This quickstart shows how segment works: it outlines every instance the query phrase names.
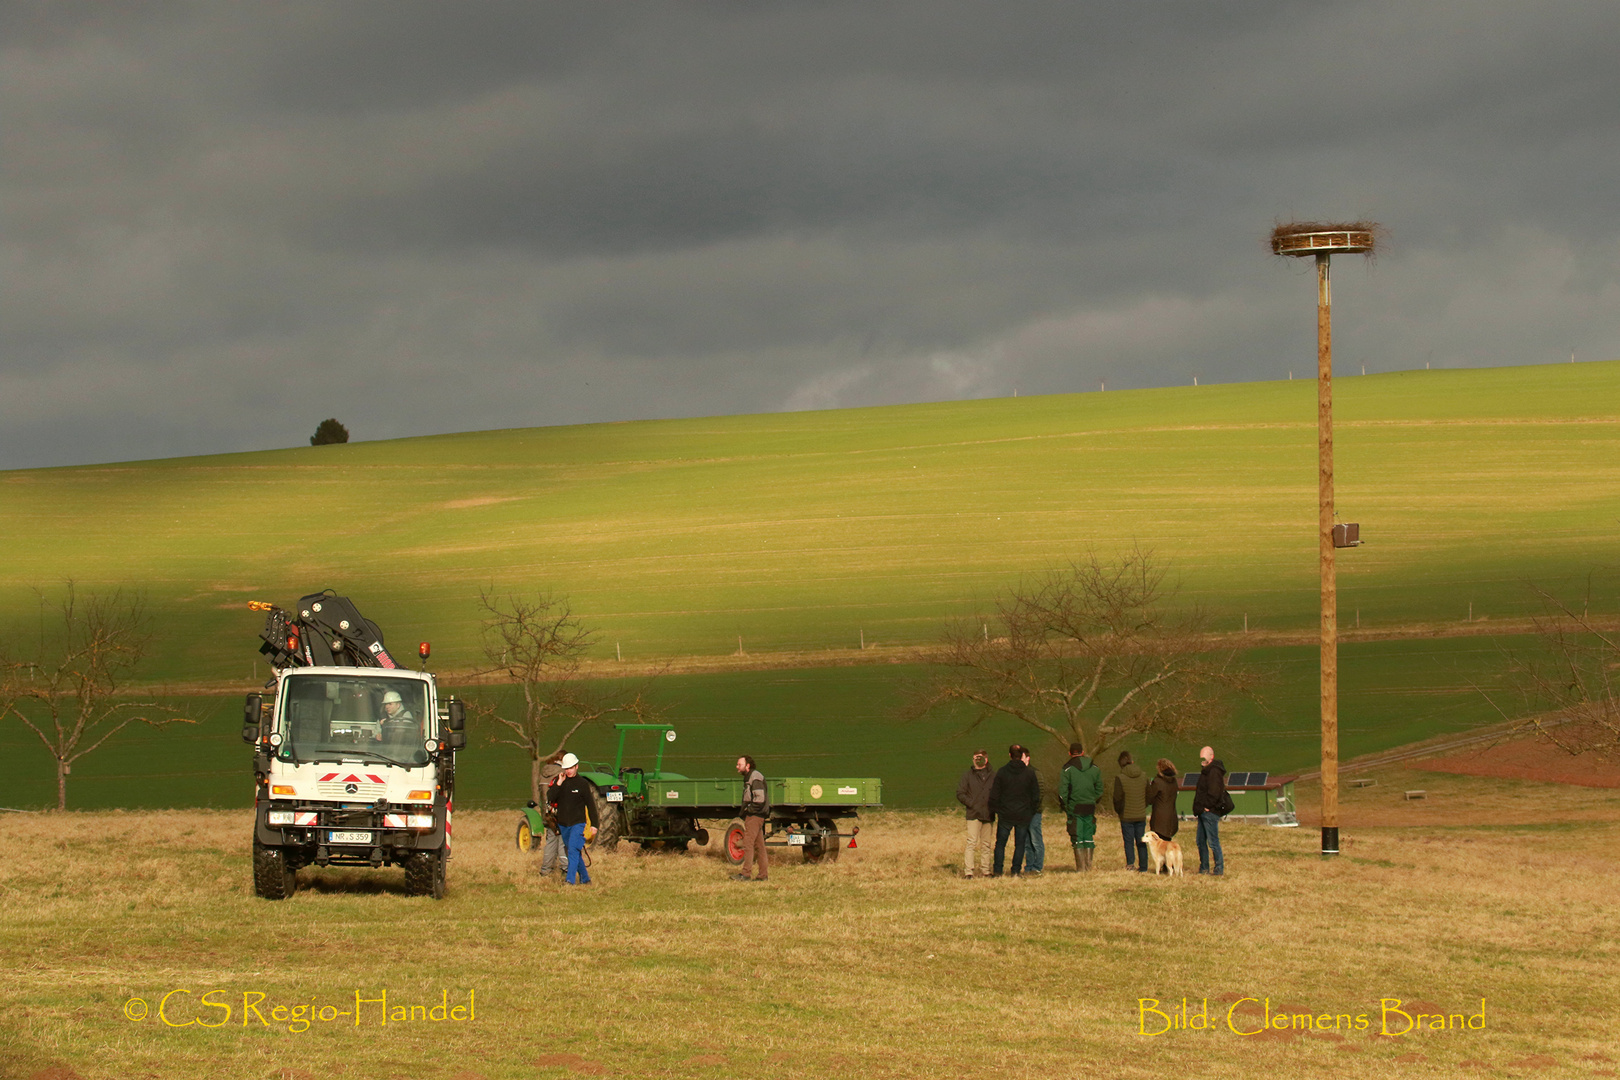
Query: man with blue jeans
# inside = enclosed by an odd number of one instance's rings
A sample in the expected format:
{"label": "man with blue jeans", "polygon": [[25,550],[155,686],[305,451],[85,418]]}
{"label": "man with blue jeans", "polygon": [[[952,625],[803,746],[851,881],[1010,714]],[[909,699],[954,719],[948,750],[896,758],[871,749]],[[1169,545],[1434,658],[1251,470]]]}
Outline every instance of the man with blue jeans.
{"label": "man with blue jeans", "polygon": [[992,876],[1002,876],[1007,838],[1011,834],[1014,839],[1011,875],[1021,875],[1029,837],[1029,822],[1040,807],[1041,793],[1037,774],[1026,763],[1028,754],[1020,744],[1013,744],[1009,749],[1009,762],[1000,769],[992,782],[989,807],[996,819],[996,843],[993,862]]}
{"label": "man with blue jeans", "polygon": [[[1038,875],[1043,874],[1045,849],[1040,805],[1037,801],[1035,812],[1030,820],[1029,829],[1028,852],[1024,868],[1027,872]],[[1024,764],[1032,768],[1030,751],[1025,747],[1022,757]]]}
{"label": "man with blue jeans", "polygon": [[562,779],[548,792],[548,801],[555,809],[558,826],[567,856],[565,884],[588,884],[591,880],[583,859],[584,846],[595,834],[597,824],[592,784],[578,775],[579,759],[570,752],[561,759]]}
{"label": "man with blue jeans", "polygon": [[[1224,862],[1219,837],[1220,810],[1226,798],[1225,771],[1223,761],[1215,759],[1213,749],[1206,745],[1200,750],[1201,773],[1196,786],[1192,809],[1197,822],[1197,843],[1200,860],[1199,874],[1224,875]],[[1211,869],[1211,854],[1213,854],[1213,869]]]}

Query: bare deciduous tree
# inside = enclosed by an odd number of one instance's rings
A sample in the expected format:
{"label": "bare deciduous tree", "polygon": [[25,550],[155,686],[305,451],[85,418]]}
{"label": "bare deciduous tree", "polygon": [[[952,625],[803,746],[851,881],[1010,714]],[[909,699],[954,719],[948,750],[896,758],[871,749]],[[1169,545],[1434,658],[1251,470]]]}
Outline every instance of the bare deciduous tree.
{"label": "bare deciduous tree", "polygon": [[478,674],[503,676],[520,689],[523,711],[520,717],[503,716],[498,705],[477,699],[469,703],[474,715],[501,725],[491,741],[521,748],[531,761],[531,798],[539,802],[541,765],[562,755],[570,738],[586,725],[620,714],[648,720],[654,712],[646,697],[651,678],[629,688],[608,686],[582,677],[581,664],[596,635],[575,616],[567,599],[547,594],[502,593],[491,587],[481,590],[479,601],[483,614],[483,651],[489,666]]}
{"label": "bare deciduous tree", "polygon": [[122,686],[144,656],[150,637],[140,598],[126,598],[120,590],[107,595],[83,594],[69,581],[60,600],[52,602],[39,592],[40,628],[37,643],[27,657],[0,654],[0,717],[13,716],[38,737],[56,761],[58,810],[66,807],[66,781],[74,762],[96,750],[129,724],[139,722],[154,727],[194,722],[183,717],[161,716],[166,710],[159,702],[129,699]]}
{"label": "bare deciduous tree", "polygon": [[1511,663],[1513,681],[1522,695],[1527,716],[1519,729],[1534,731],[1570,754],[1620,750],[1620,639],[1612,620],[1591,615],[1592,582],[1590,578],[1579,608],[1542,587],[1531,586],[1543,605],[1543,613],[1534,622],[1545,648],[1539,656],[1516,656]]}
{"label": "bare deciduous tree", "polygon": [[914,691],[909,711],[919,716],[955,702],[977,707],[972,727],[995,715],[1012,717],[1048,735],[1065,750],[1071,741],[1081,741],[1093,757],[1127,737],[1152,733],[1179,739],[1218,726],[1234,693],[1251,691],[1256,679],[1238,663],[1235,651],[1211,651],[1199,612],[1168,610],[1164,570],[1149,551],[1136,547],[1111,560],[1095,554],[1018,587],[998,602],[994,615],[960,622],[948,629],[937,673]]}

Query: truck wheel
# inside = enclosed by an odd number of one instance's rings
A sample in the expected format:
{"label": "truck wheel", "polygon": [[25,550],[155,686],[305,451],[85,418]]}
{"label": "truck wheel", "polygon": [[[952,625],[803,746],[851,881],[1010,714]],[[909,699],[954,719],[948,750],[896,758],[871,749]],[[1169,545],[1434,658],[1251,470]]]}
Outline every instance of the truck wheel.
{"label": "truck wheel", "polygon": [[280,900],[290,898],[296,890],[296,872],[289,866],[285,850],[264,845],[255,840],[253,850],[254,893],[262,898]]}
{"label": "truck wheel", "polygon": [[733,866],[740,866],[744,859],[744,849],[743,842],[745,827],[742,819],[735,819],[727,826],[724,836],[724,856],[727,863]]}
{"label": "truck wheel", "polygon": [[417,852],[408,859],[405,866],[406,890],[408,894],[443,899],[446,893],[447,877],[445,852],[442,848],[436,851]]}
{"label": "truck wheel", "polygon": [[532,850],[534,839],[527,817],[519,819],[515,840],[517,849],[521,852],[527,853]]}
{"label": "truck wheel", "polygon": [[623,821],[621,804],[607,802],[600,792],[593,792],[593,799],[597,816],[597,834],[588,847],[605,851],[614,851],[623,832]]}

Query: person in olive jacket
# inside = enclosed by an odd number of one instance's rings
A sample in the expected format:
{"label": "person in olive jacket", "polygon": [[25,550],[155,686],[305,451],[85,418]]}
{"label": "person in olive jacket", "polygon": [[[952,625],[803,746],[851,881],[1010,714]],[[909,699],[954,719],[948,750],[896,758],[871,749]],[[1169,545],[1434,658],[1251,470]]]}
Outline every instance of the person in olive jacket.
{"label": "person in olive jacket", "polygon": [[1040,806],[1041,795],[1038,774],[1023,760],[1025,748],[1014,743],[1009,749],[1010,761],[997,771],[992,783],[989,807],[996,818],[996,840],[992,876],[1002,876],[1006,843],[1009,833],[1014,837],[1014,849],[1011,870],[1013,876],[1021,875],[1029,838],[1030,821]]}
{"label": "person in olive jacket", "polygon": [[1146,798],[1151,811],[1148,825],[1156,835],[1165,840],[1171,840],[1180,828],[1176,805],[1177,793],[1179,789],[1178,775],[1175,765],[1167,759],[1159,758],[1157,764],[1157,774],[1147,786]]}
{"label": "person in olive jacket", "polygon": [[979,854],[978,862],[981,876],[991,876],[992,826],[995,818],[989,807],[994,774],[989,766],[987,750],[979,749],[973,755],[971,767],[964,771],[957,787],[956,798],[966,809],[966,848],[964,858],[964,878],[974,877],[975,849]]}
{"label": "person in olive jacket", "polygon": [[1103,793],[1103,783],[1100,770],[1090,757],[1085,756],[1081,742],[1071,742],[1070,747],[1071,756],[1061,772],[1059,803],[1066,813],[1068,830],[1074,850],[1075,867],[1078,872],[1090,871],[1093,863],[1096,821],[1095,808]]}
{"label": "person in olive jacket", "polygon": [[1112,797],[1113,805],[1120,822],[1125,853],[1126,868],[1146,872],[1149,866],[1144,838],[1146,827],[1147,805],[1146,794],[1149,780],[1128,751],[1121,751],[1118,757],[1119,771],[1114,780]]}

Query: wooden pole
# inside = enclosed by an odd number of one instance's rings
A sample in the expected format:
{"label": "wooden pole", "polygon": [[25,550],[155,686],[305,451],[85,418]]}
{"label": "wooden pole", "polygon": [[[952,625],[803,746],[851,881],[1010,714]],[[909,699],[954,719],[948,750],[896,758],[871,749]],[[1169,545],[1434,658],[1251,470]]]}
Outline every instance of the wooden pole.
{"label": "wooden pole", "polygon": [[1330,255],[1319,252],[1316,257],[1318,284],[1318,431],[1319,453],[1319,532],[1321,611],[1320,676],[1321,713],[1322,853],[1326,856],[1338,854],[1337,639],[1335,552],[1333,540],[1334,506],[1332,420],[1332,389]]}

